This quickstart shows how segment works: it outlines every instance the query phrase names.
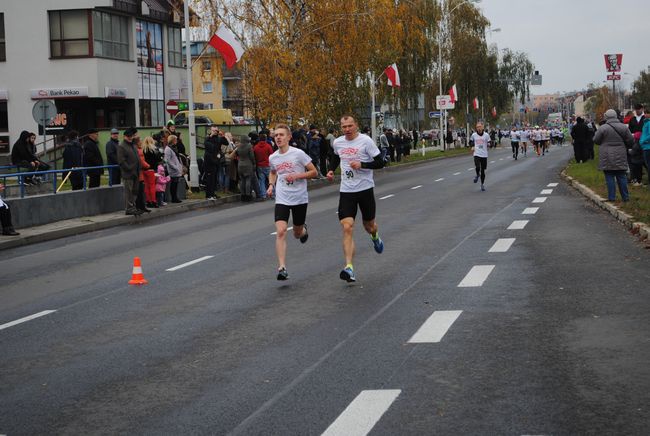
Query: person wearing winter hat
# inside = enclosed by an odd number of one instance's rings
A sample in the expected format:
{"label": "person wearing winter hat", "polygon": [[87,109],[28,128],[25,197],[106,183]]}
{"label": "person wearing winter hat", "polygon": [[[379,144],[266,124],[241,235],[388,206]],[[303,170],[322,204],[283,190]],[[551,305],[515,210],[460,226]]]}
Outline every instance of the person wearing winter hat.
{"label": "person wearing winter hat", "polygon": [[627,154],[627,148],[633,145],[634,139],[627,126],[620,121],[615,110],[610,109],[605,112],[604,117],[605,123],[598,128],[593,139],[594,143],[599,144],[599,169],[603,171],[605,176],[608,194],[608,201],[614,201],[616,198],[616,184],[617,184],[623,201],[629,201],[629,196],[626,173],[628,169]]}

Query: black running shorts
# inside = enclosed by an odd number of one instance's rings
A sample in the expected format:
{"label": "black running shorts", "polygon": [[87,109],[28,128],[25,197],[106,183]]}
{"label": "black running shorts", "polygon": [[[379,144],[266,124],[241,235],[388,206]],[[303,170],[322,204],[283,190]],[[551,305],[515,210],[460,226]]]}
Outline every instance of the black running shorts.
{"label": "black running shorts", "polygon": [[290,206],[282,204],[275,204],[275,221],[283,221],[288,222],[291,213],[293,220],[293,226],[301,226],[305,224],[306,218],[307,207],[307,203],[302,204]]}
{"label": "black running shorts", "polygon": [[361,211],[362,219],[364,221],[370,221],[375,219],[376,211],[376,205],[374,195],[374,189],[372,188],[358,192],[340,192],[340,197],[338,211],[339,220],[346,218],[356,218],[357,208]]}

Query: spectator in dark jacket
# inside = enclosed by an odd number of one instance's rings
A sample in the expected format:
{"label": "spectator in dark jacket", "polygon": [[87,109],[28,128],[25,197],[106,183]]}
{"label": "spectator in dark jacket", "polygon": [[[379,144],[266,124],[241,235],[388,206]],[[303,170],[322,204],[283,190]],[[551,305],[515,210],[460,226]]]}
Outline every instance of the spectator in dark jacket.
{"label": "spectator in dark jacket", "polygon": [[[15,231],[12,222],[11,211],[10,213],[9,205],[5,203],[0,195],[0,220],[0,224],[2,228],[2,235],[11,236],[16,236],[20,234]],[[0,194],[4,191],[5,187],[1,182],[0,185]]]}
{"label": "spectator in dark jacket", "polygon": [[[83,148],[78,139],[78,132],[73,130],[68,133],[68,141],[65,143],[63,155],[63,163],[64,169],[69,169],[78,168],[83,166]],[[79,190],[83,188],[83,177],[81,171],[71,171],[69,177],[69,179],[73,190]]]}
{"label": "spectator in dark jacket", "polygon": [[[103,158],[98,145],[98,130],[93,128],[93,129],[88,130],[85,136],[86,138],[83,144],[83,166],[88,167],[104,166]],[[95,188],[100,186],[101,176],[103,173],[103,169],[95,169],[87,171],[89,181],[88,184],[88,188]]]}
{"label": "spectator in dark jacket", "polygon": [[256,164],[256,172],[261,198],[266,199],[270,169],[269,156],[274,153],[272,146],[267,141],[266,134],[259,134],[259,140],[253,148]]}
{"label": "spectator in dark jacket", "polygon": [[593,137],[589,128],[582,117],[578,117],[574,126],[571,132],[571,135],[573,140],[574,154],[576,162],[586,162],[589,158],[589,143],[593,144]]}
{"label": "spectator in dark jacket", "polygon": [[217,199],[216,188],[218,174],[221,169],[222,152],[221,151],[221,138],[219,135],[219,128],[213,124],[210,135],[205,139],[204,164],[204,169],[205,189],[206,199]]}
{"label": "spectator in dark jacket", "polygon": [[[49,170],[50,166],[38,159],[35,154],[35,134],[26,131],[22,131],[18,139],[14,145],[11,152],[11,158],[12,164],[17,166],[24,171],[30,172],[33,171],[44,171]],[[26,177],[26,183],[32,183],[32,177]]]}
{"label": "spectator in dark jacket", "polygon": [[[119,144],[119,129],[113,128],[110,133],[110,138],[105,146],[106,157],[107,161],[107,165],[118,165],[117,154],[117,148]],[[111,184],[113,185],[121,183],[121,176],[119,166],[118,168],[114,168],[109,171],[111,178]]]}
{"label": "spectator in dark jacket", "polygon": [[644,123],[646,122],[646,117],[644,113],[644,107],[640,104],[636,104],[634,108],[635,110],[627,124],[631,133],[635,139],[635,144],[628,149],[628,161],[630,168],[630,181],[633,186],[640,186],[642,181],[643,176],[644,158],[641,148],[638,144]]}
{"label": "spectator in dark jacket", "polygon": [[632,135],[626,125],[619,121],[616,112],[612,108],[605,112],[604,116],[606,122],[599,127],[593,139],[595,143],[599,144],[599,169],[604,171],[607,187],[609,201],[614,201],[616,194],[616,184],[618,184],[619,190],[623,201],[629,201],[629,196],[627,186],[626,172],[628,168],[627,161],[627,147],[630,147],[634,142]]}
{"label": "spectator in dark jacket", "polygon": [[143,212],[138,210],[135,203],[138,194],[139,186],[140,159],[134,141],[137,135],[137,130],[132,127],[125,130],[123,137],[125,139],[118,145],[118,164],[120,165],[122,180],[124,186],[125,202],[125,215],[139,215]]}

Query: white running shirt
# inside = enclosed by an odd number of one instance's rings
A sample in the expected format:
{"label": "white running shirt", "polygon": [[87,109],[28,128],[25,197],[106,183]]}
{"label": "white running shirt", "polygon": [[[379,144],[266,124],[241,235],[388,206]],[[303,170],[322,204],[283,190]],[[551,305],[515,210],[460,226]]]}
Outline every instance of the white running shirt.
{"label": "white running shirt", "polygon": [[519,142],[520,136],[520,132],[515,130],[510,132],[510,136],[511,142]]}
{"label": "white running shirt", "polygon": [[364,134],[359,134],[354,140],[349,141],[343,136],[336,139],[333,144],[334,153],[340,157],[341,167],[341,179],[340,192],[360,192],[374,187],[373,170],[362,168],[355,170],[350,167],[350,161],[370,162],[381,153],[371,138]]}
{"label": "white running shirt", "polygon": [[476,156],[486,158],[488,157],[488,147],[490,139],[489,135],[485,131],[482,135],[478,135],[476,132],[472,134],[471,139],[474,144],[474,151],[473,155]]}
{"label": "white running shirt", "polygon": [[294,180],[293,182],[287,182],[285,178],[288,174],[305,172],[307,164],[311,163],[311,158],[303,151],[295,147],[289,146],[289,150],[282,154],[279,149],[269,156],[270,169],[278,175],[275,188],[275,196],[276,204],[291,206],[308,203],[307,179]]}
{"label": "white running shirt", "polygon": [[520,134],[521,142],[527,142],[529,138],[530,135],[528,131],[526,130],[522,130]]}

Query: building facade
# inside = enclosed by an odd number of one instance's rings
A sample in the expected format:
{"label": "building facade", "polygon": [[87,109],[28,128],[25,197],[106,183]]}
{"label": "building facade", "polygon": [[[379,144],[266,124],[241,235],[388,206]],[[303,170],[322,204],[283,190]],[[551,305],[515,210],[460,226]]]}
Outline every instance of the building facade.
{"label": "building facade", "polygon": [[[52,124],[59,128],[74,129],[82,132],[91,127],[162,126],[168,116],[165,111],[165,101],[180,98],[185,71],[183,67],[181,34],[183,21],[182,2],[163,0],[58,0],[52,3],[38,0],[0,1],[0,139],[0,145],[14,143],[22,130],[36,131],[37,125],[32,116],[32,110],[35,103],[43,99],[54,100],[57,114]],[[3,146],[0,153],[9,153],[8,146]]]}

